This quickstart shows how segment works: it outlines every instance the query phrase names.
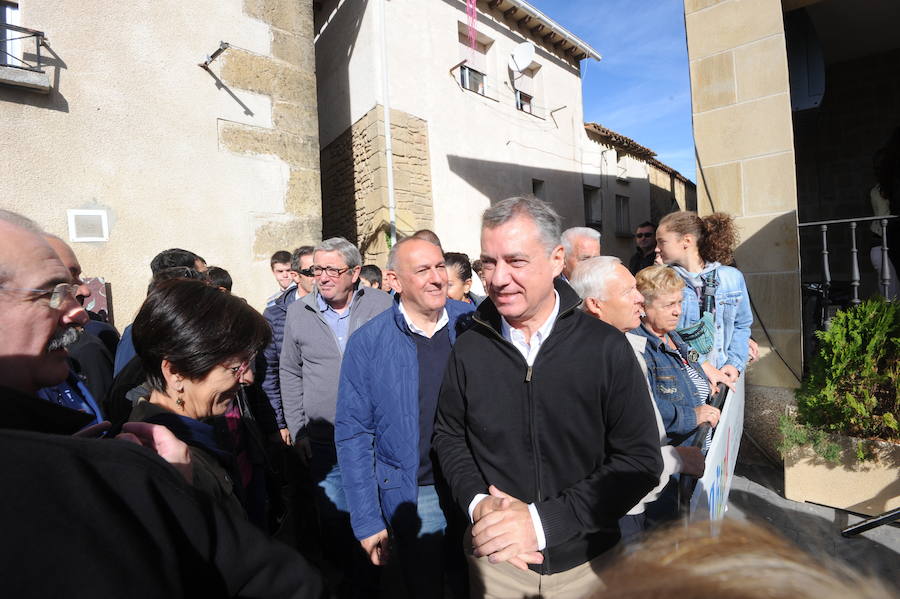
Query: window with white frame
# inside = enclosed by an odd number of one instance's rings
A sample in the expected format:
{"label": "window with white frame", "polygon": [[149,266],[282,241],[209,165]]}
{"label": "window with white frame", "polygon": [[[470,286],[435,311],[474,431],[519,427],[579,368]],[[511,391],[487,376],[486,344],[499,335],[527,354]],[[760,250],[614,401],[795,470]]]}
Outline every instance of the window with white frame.
{"label": "window with white frame", "polygon": [[21,40],[17,39],[24,35],[3,26],[10,25],[16,26],[20,25],[19,18],[19,8],[17,3],[12,2],[0,1],[0,66],[23,66],[22,60],[22,51]]}
{"label": "window with white frame", "polygon": [[533,97],[530,95],[520,90],[516,90],[516,106],[518,110],[531,114],[533,114]]}
{"label": "window with white frame", "polygon": [[595,186],[583,185],[583,194],[585,217],[585,224],[600,231],[602,226],[602,199],[601,190]]}
{"label": "window with white frame", "polygon": [[616,211],[616,227],[615,234],[621,236],[630,236],[633,234],[630,222],[630,201],[628,196],[615,195]]}
{"label": "window with white frame", "polygon": [[535,65],[514,76],[514,82],[516,106],[518,110],[532,114],[538,114],[538,109],[535,100],[537,93],[537,82],[540,65]]}
{"label": "window with white frame", "polygon": [[465,89],[484,95],[488,95],[489,85],[489,48],[493,41],[482,34],[478,33],[473,47],[470,43],[467,32],[462,29],[462,23],[458,33],[460,58],[463,63],[459,69],[459,83]]}
{"label": "window with white frame", "polygon": [[480,94],[485,96],[485,89],[486,75],[470,67],[464,65],[460,67],[460,84],[466,89]]}

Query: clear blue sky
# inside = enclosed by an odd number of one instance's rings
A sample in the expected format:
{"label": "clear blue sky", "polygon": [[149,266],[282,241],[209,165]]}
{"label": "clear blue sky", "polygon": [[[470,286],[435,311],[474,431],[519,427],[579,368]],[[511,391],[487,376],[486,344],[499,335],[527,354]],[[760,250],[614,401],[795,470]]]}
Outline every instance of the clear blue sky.
{"label": "clear blue sky", "polygon": [[603,58],[600,62],[589,59],[582,61],[584,118],[586,122],[595,122],[625,135],[656,152],[659,159],[696,182],[691,120],[689,77],[682,0],[528,0],[531,4],[597,50]]}

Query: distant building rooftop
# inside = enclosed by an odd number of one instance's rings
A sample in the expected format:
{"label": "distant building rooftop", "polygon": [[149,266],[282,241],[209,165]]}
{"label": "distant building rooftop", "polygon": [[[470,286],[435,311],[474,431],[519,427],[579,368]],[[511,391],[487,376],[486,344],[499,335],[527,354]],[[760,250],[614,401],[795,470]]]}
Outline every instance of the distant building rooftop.
{"label": "distant building rooftop", "polygon": [[658,160],[654,151],[640,144],[628,137],[596,123],[585,123],[585,129],[589,137],[616,148],[643,160],[682,181],[694,185],[691,181],[676,170]]}

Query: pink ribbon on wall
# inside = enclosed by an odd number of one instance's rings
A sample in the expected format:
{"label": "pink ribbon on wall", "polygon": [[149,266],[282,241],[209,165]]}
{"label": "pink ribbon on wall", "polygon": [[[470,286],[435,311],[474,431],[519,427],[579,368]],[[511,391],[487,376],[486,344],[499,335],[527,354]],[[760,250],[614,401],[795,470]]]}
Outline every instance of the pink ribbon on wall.
{"label": "pink ribbon on wall", "polygon": [[467,33],[469,45],[473,52],[476,48],[477,36],[477,0],[466,0],[467,26]]}

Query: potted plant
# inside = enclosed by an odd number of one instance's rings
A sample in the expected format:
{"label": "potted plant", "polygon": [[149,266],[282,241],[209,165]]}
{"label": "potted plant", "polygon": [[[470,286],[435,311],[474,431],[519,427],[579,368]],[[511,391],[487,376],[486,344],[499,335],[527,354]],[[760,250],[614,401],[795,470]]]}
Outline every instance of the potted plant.
{"label": "potted plant", "polygon": [[900,506],[900,352],[900,303],[877,298],[838,313],[832,320],[828,329],[817,333],[820,347],[796,395],[797,411],[785,413],[780,422],[782,437],[781,451],[785,461],[785,497],[798,501],[808,501],[873,516]]}

